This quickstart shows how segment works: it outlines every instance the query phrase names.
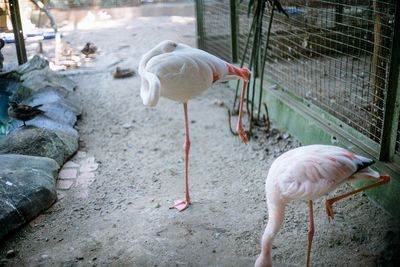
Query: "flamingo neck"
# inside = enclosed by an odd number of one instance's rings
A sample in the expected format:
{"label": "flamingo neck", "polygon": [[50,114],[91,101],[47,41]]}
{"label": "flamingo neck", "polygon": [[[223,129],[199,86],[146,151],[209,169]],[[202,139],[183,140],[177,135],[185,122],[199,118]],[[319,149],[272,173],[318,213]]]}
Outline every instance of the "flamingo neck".
{"label": "flamingo neck", "polygon": [[153,57],[158,55],[162,53],[158,47],[156,47],[149,51],[145,54],[142,57],[139,64],[139,74],[142,75],[143,75],[145,68],[149,60]]}
{"label": "flamingo neck", "polygon": [[239,68],[234,66],[234,65],[227,63],[226,63],[229,75],[230,74],[232,74],[242,78],[243,80],[247,82],[249,80],[250,72],[247,68]]}
{"label": "flamingo neck", "polygon": [[283,223],[284,215],[284,206],[272,207],[269,204],[268,211],[268,222],[265,230],[262,237],[261,244],[261,252],[255,263],[255,267],[272,267],[272,244]]}

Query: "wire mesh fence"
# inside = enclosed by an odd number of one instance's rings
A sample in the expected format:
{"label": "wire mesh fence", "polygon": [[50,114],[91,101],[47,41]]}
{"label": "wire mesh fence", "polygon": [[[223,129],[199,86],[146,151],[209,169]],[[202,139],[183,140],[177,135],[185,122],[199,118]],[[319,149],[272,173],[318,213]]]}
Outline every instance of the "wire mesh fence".
{"label": "wire mesh fence", "polygon": [[[275,12],[270,35],[268,55],[264,74],[266,79],[271,80],[282,88],[290,95],[299,99],[308,105],[316,106],[332,115],[340,121],[339,128],[347,125],[356,130],[372,141],[380,145],[382,141],[382,133],[385,108],[385,98],[388,88],[388,79],[395,19],[396,1],[392,0],[381,1],[375,0],[338,0],[334,1],[300,0],[280,0],[281,4],[289,15],[289,18]],[[238,8],[237,16],[238,26],[237,36],[238,40],[238,56],[248,62],[248,55],[244,55],[244,48],[251,24],[251,19],[247,15],[248,1],[236,1]],[[224,17],[219,16],[211,20],[207,14],[204,18],[205,28],[212,28],[216,25],[224,25],[228,27]],[[400,153],[400,136],[397,138],[396,153]],[[263,22],[263,29],[268,29],[268,16]],[[213,52],[222,52],[208,47],[206,39],[205,46]],[[210,5],[205,4],[205,10],[217,2],[212,1]]]}
{"label": "wire mesh fence", "polygon": [[230,20],[230,5],[229,1],[219,0],[215,1],[206,0],[200,1],[201,5],[200,9],[201,9],[205,17],[203,27],[203,36],[202,36],[204,43],[204,49],[208,51],[212,51],[216,55],[226,60],[231,61],[232,59],[231,25]]}

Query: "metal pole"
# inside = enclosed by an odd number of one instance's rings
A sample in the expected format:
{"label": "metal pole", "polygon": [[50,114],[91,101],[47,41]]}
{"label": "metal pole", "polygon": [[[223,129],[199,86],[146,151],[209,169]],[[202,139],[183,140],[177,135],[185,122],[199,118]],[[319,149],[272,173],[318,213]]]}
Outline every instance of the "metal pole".
{"label": "metal pole", "polygon": [[398,16],[400,13],[400,2],[396,2],[395,21],[393,32],[393,38],[391,50],[392,54],[390,65],[390,70],[388,80],[387,94],[385,100],[385,108],[383,124],[381,149],[380,154],[380,160],[389,161],[395,152],[397,132],[399,121],[400,93],[400,52],[398,48],[400,44],[400,19]]}
{"label": "metal pole", "polygon": [[27,62],[27,57],[25,47],[23,32],[21,20],[20,16],[18,0],[9,0],[9,6],[11,14],[11,19],[13,27],[14,37],[16,46],[16,50],[18,59],[18,63],[21,65]]}
{"label": "metal pole", "polygon": [[238,54],[237,49],[238,51],[238,46],[237,37],[239,33],[237,29],[238,29],[238,19],[236,5],[237,5],[237,1],[235,0],[230,0],[230,12],[231,32],[232,52],[232,62],[237,62],[238,60]]}
{"label": "metal pole", "polygon": [[197,44],[198,48],[204,49],[205,48],[204,41],[204,19],[203,21],[204,13],[204,7],[203,0],[196,0],[195,3],[195,9],[197,21],[197,29],[196,27],[197,33]]}

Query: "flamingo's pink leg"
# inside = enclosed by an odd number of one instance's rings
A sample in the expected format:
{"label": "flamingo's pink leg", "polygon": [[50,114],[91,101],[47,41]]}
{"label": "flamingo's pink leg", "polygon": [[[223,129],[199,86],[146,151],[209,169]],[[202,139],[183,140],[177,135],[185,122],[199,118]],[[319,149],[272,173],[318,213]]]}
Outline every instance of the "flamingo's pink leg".
{"label": "flamingo's pink leg", "polygon": [[187,103],[183,103],[184,110],[185,132],[185,140],[183,148],[184,148],[185,153],[184,180],[185,186],[184,199],[179,199],[175,201],[173,206],[170,208],[175,208],[179,210],[177,211],[182,211],[189,207],[190,203],[189,189],[188,182],[188,163],[189,159],[190,143],[189,128],[188,124]]}
{"label": "flamingo's pink leg", "polygon": [[314,223],[313,208],[313,204],[312,200],[309,200],[309,217],[310,223],[308,235],[308,242],[307,257],[307,261],[306,266],[308,267],[310,266],[310,262],[311,250],[314,233]]}
{"label": "flamingo's pink leg", "polygon": [[241,69],[234,66],[230,64],[227,64],[228,70],[230,74],[233,74],[238,76],[242,78],[243,80],[243,85],[241,95],[239,108],[239,112],[237,126],[237,130],[239,137],[244,143],[248,143],[248,138],[246,133],[243,127],[242,119],[243,117],[243,111],[245,92],[247,87],[247,83],[249,79],[250,73],[250,71],[246,68]]}
{"label": "flamingo's pink leg", "polygon": [[332,206],[334,202],[336,202],[351,195],[355,194],[362,191],[388,183],[390,180],[390,176],[386,175],[381,175],[378,181],[374,183],[365,186],[350,192],[331,198],[326,200],[325,205],[327,215],[329,220],[333,219],[334,215]]}

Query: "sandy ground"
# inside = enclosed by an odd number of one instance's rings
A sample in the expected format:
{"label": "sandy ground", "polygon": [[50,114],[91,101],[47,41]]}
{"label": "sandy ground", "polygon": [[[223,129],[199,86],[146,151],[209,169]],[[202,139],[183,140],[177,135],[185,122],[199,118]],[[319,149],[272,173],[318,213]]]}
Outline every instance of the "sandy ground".
{"label": "sandy ground", "polygon": [[[80,150],[94,156],[100,164],[93,183],[89,187],[75,186],[69,190],[60,192],[60,200],[42,215],[0,244],[1,263],[6,266],[252,266],[260,249],[260,238],[267,220],[264,187],[264,183],[268,169],[273,160],[284,151],[299,145],[292,137],[275,129],[270,133],[259,131],[247,146],[228,130],[226,109],[215,104],[215,99],[230,104],[234,95],[225,84],[216,85],[201,96],[188,103],[192,144],[189,172],[192,206],[182,213],[168,208],[172,201],[183,194],[183,145],[184,137],[182,105],[163,98],[155,108],[148,108],[142,105],[139,93],[140,79],[136,76],[128,79],[114,80],[111,73],[117,65],[136,69],[141,55],[161,40],[170,39],[195,45],[195,21],[193,17],[158,16],[115,21],[102,24],[108,28],[95,28],[68,32],[63,39],[78,47],[88,41],[94,42],[100,49],[100,53],[83,67],[66,72],[79,86],[77,92],[84,104],[84,112],[77,126],[81,135]],[[335,205],[335,221],[329,222],[324,212],[322,199],[315,201],[316,229],[312,255],[313,266],[386,266],[398,223],[381,209],[361,194]],[[284,225],[274,244],[273,259],[277,265],[301,266],[305,264],[308,224],[308,205],[304,202],[295,202],[288,206]],[[12,249],[17,252],[15,257],[6,258],[6,252]],[[343,185],[333,196],[352,188],[347,185]],[[89,194],[81,194],[84,189]]]}

